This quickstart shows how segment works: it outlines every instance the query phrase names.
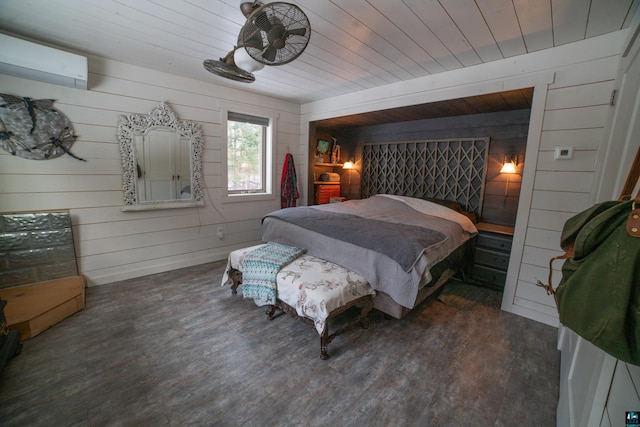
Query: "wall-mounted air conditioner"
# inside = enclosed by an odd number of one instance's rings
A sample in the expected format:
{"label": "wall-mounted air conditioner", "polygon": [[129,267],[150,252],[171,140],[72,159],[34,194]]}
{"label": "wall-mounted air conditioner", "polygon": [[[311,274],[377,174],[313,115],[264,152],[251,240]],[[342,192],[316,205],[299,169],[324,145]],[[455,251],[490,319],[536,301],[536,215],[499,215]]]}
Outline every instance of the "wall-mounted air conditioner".
{"label": "wall-mounted air conditioner", "polygon": [[0,73],[60,85],[83,89],[87,89],[88,65],[86,57],[12,37],[4,34],[0,34]]}

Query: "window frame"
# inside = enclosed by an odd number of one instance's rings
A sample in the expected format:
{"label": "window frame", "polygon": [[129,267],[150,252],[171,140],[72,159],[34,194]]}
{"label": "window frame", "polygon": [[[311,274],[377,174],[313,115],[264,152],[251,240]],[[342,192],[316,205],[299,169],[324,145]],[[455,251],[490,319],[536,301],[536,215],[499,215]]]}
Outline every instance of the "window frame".
{"label": "window frame", "polygon": [[[233,202],[259,201],[264,200],[272,200],[276,198],[276,188],[275,184],[276,178],[275,152],[276,148],[275,144],[277,132],[277,121],[278,115],[272,112],[265,110],[236,105],[227,105],[221,107],[221,150],[222,154],[221,163],[221,179],[222,201],[226,203]],[[228,187],[228,125],[230,112],[242,115],[254,116],[263,119],[268,120],[268,126],[266,126],[263,144],[263,155],[264,169],[263,174],[265,182],[264,183],[264,191],[229,192]]]}

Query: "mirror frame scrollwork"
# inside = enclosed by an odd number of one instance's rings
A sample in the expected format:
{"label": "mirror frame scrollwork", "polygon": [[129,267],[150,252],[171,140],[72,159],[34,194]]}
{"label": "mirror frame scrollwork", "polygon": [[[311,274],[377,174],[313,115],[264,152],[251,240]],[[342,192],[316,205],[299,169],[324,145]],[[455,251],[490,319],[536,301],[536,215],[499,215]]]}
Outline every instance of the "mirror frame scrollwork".
{"label": "mirror frame scrollwork", "polygon": [[[123,181],[124,205],[123,210],[141,210],[179,208],[198,206],[204,205],[204,182],[202,172],[202,153],[203,139],[199,123],[182,120],[178,120],[175,113],[165,102],[161,102],[147,114],[132,114],[122,117],[118,124],[117,137],[119,144],[123,169]],[[139,200],[138,185],[138,171],[135,153],[135,136],[140,135],[145,135],[151,130],[158,128],[173,130],[179,137],[188,138],[190,142],[191,168],[191,198],[160,201],[145,201]]]}

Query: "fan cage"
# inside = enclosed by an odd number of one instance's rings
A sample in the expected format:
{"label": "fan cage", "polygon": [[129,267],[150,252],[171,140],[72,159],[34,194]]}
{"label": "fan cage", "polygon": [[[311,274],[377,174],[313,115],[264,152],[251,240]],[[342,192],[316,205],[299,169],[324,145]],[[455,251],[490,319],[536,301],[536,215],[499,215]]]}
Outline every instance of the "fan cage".
{"label": "fan cage", "polygon": [[255,76],[251,73],[236,66],[228,64],[221,60],[206,60],[202,63],[205,69],[210,72],[232,80],[251,83],[251,82],[255,81]]}
{"label": "fan cage", "polygon": [[[274,66],[287,64],[297,58],[304,51],[310,40],[311,28],[308,18],[300,8],[290,3],[276,2],[265,4],[250,14],[245,24],[241,30],[240,37],[244,48],[253,59],[266,65]],[[267,32],[267,25],[270,29],[279,24],[283,24],[284,30],[288,33],[283,46],[276,49],[274,57],[270,58],[273,52],[268,52],[270,45],[275,41],[268,39],[274,36],[274,32]],[[299,33],[304,29],[304,34]],[[275,46],[270,48],[273,50]]]}

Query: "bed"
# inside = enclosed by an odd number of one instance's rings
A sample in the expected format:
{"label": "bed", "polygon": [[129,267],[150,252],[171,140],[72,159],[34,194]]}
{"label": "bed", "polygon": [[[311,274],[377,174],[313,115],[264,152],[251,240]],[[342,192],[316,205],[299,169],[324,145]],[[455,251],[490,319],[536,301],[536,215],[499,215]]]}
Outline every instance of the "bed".
{"label": "bed", "polygon": [[[296,293],[306,289],[320,289],[326,283],[346,289],[352,285],[354,274],[362,278],[357,280],[370,289],[361,295],[362,309],[359,319],[364,328],[371,298],[376,309],[399,320],[428,297],[434,294],[457,272],[467,265],[477,233],[475,226],[482,210],[489,138],[465,138],[467,139],[429,140],[365,144],[362,150],[360,199],[339,203],[281,209],[267,214],[262,220],[262,241],[305,249],[304,255],[282,269],[277,275],[277,293],[281,284]],[[227,270],[232,276],[223,275],[223,284],[233,281],[232,293],[242,284],[244,293],[242,258],[247,250],[240,249],[230,255]],[[298,262],[307,268],[310,256],[320,264],[330,263],[345,277],[333,278],[323,268],[302,280],[302,271],[296,271]],[[309,324],[314,322],[296,298],[289,296],[291,308],[285,310]],[[316,319],[316,331],[320,333],[319,323],[326,325],[333,315],[350,306],[345,300],[339,300],[334,312],[327,310],[320,322]],[[321,357],[326,358],[327,330],[321,333]]]}
{"label": "bed", "polygon": [[262,225],[262,240],[306,249],[307,254],[340,265],[361,275],[376,292],[373,307],[393,317],[402,318],[413,308],[436,291],[465,264],[473,238],[477,233],[474,223],[475,214],[464,210],[459,204],[452,202],[429,200],[403,196],[380,194],[364,199],[330,204],[282,209],[265,215]]}

